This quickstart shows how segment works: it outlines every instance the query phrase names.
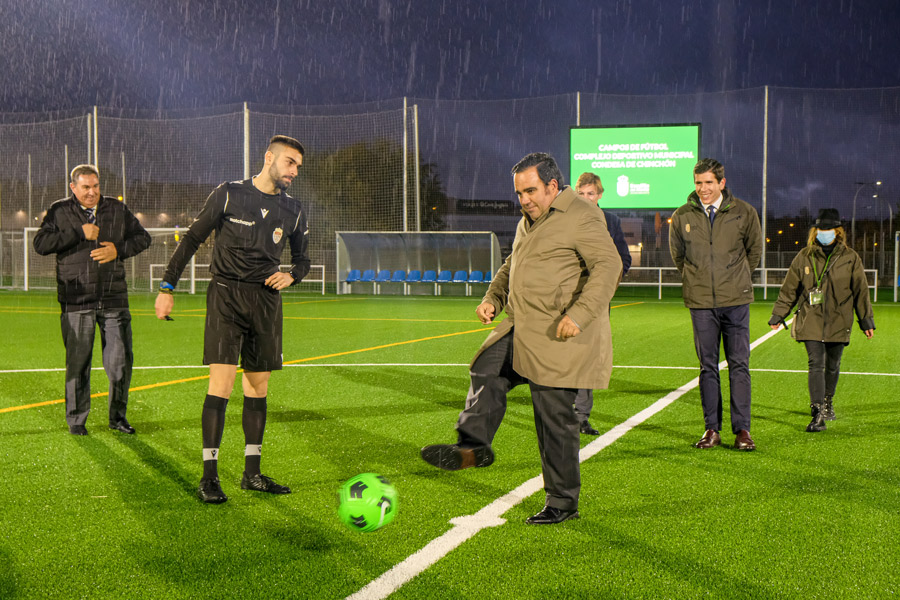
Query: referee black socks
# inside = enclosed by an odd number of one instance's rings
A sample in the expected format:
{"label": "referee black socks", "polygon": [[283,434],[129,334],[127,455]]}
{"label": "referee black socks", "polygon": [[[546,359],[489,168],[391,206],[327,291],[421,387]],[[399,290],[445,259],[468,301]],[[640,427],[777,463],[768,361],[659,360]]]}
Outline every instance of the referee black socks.
{"label": "referee black socks", "polygon": [[250,476],[260,474],[261,448],[266,423],[267,403],[267,397],[255,398],[245,396],[242,417],[242,424],[245,437],[245,473]]}
{"label": "referee black socks", "polygon": [[201,420],[203,444],[203,479],[213,479],[218,477],[217,466],[217,461],[225,423],[225,411],[229,399],[207,395],[204,403]]}

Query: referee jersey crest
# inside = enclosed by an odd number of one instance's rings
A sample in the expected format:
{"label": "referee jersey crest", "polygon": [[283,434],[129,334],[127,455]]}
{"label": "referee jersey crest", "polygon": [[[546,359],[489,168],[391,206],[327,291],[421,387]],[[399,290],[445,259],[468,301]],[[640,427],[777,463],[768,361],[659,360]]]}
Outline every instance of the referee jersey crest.
{"label": "referee jersey crest", "polygon": [[281,240],[283,236],[283,229],[279,227],[274,230],[272,236],[274,243],[278,244]]}

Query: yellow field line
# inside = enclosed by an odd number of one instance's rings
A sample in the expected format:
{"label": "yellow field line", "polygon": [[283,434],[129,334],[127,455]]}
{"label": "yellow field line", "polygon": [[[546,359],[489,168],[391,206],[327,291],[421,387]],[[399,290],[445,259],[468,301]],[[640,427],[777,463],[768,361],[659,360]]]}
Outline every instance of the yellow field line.
{"label": "yellow field line", "polygon": [[640,302],[636,302],[627,304],[611,306],[611,309],[640,305],[645,303],[642,301]]}
{"label": "yellow field line", "polygon": [[454,320],[448,319],[414,319],[392,318],[368,318],[356,317],[352,318],[344,317],[298,317],[284,316],[283,319],[298,320],[321,321],[355,321],[378,322],[384,321],[387,322],[435,322],[458,323],[471,323],[475,319],[458,319]]}
{"label": "yellow field line", "polygon": [[336,353],[320,356],[284,362],[284,364],[294,364],[321,359],[331,358],[370,351],[405,345],[420,342],[445,338],[472,333],[488,331],[493,328],[480,328],[480,329],[464,331],[418,339],[392,343],[373,347]]}
{"label": "yellow field line", "polygon": [[[387,344],[366,348],[288,361],[283,364],[293,364],[371,351],[421,342],[486,331],[491,328],[481,328],[479,329],[452,333]],[[208,379],[209,375],[200,376],[157,383],[130,388],[129,392],[140,391],[190,382]],[[0,414],[10,412],[63,403],[66,399],[57,399],[48,401],[4,408],[0,408]],[[99,392],[89,396],[93,398],[107,397],[109,392]]]}
{"label": "yellow field line", "polygon": [[[427,341],[486,331],[491,328],[481,328],[477,329],[398,342],[359,349],[284,362],[283,364],[295,364],[383,349]],[[140,391],[195,381],[209,379],[209,374],[195,377],[152,384],[131,388],[129,392]],[[286,318],[302,320],[347,320],[398,321],[437,322],[465,322],[463,321],[441,320],[372,319],[324,318],[284,317]],[[10,412],[56,404],[65,403],[65,398],[30,404],[4,408],[0,408],[0,414]],[[637,302],[628,304],[612,306],[611,308],[619,308],[643,304],[643,302]],[[91,398],[98,398],[108,396],[108,392],[101,392],[91,395]]]}

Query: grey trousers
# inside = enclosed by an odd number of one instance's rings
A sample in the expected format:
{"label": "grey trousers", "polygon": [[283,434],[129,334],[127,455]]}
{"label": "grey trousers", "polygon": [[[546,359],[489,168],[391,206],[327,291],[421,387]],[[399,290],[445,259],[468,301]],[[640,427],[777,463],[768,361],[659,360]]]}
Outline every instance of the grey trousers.
{"label": "grey trousers", "polygon": [[131,319],[130,311],[126,308],[111,309],[95,309],[61,313],[62,335],[66,351],[66,379],[65,388],[66,420],[69,426],[85,424],[91,407],[90,376],[95,330],[99,325],[104,368],[109,380],[109,422],[113,423],[125,418],[133,363]]}
{"label": "grey trousers", "polygon": [[707,309],[690,309],[696,351],[701,367],[699,385],[706,429],[720,431],[722,427],[723,405],[718,365],[721,344],[727,361],[730,389],[730,411],[732,432],[736,434],[741,430],[750,430],[751,414],[751,382],[749,368],[750,349],[749,332],[749,304],[730,307]]}
{"label": "grey trousers", "polygon": [[574,404],[575,412],[579,423],[588,420],[592,410],[594,401],[593,389],[578,389]]}
{"label": "grey trousers", "polygon": [[580,438],[577,419],[572,408],[577,390],[542,386],[529,381],[513,370],[513,336],[512,331],[483,352],[475,362],[470,373],[470,386],[465,406],[456,425],[459,445],[464,446],[490,445],[505,415],[508,391],[526,382],[530,386],[539,451],[541,457],[547,505],[564,510],[577,510],[580,490],[580,469],[579,460]]}

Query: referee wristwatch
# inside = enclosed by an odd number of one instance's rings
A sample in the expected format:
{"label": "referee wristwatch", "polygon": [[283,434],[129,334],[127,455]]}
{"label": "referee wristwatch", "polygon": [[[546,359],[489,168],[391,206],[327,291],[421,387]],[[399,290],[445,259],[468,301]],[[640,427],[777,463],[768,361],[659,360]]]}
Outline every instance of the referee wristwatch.
{"label": "referee wristwatch", "polygon": [[174,295],[174,286],[166,281],[161,281],[159,287],[159,292],[165,294]]}

